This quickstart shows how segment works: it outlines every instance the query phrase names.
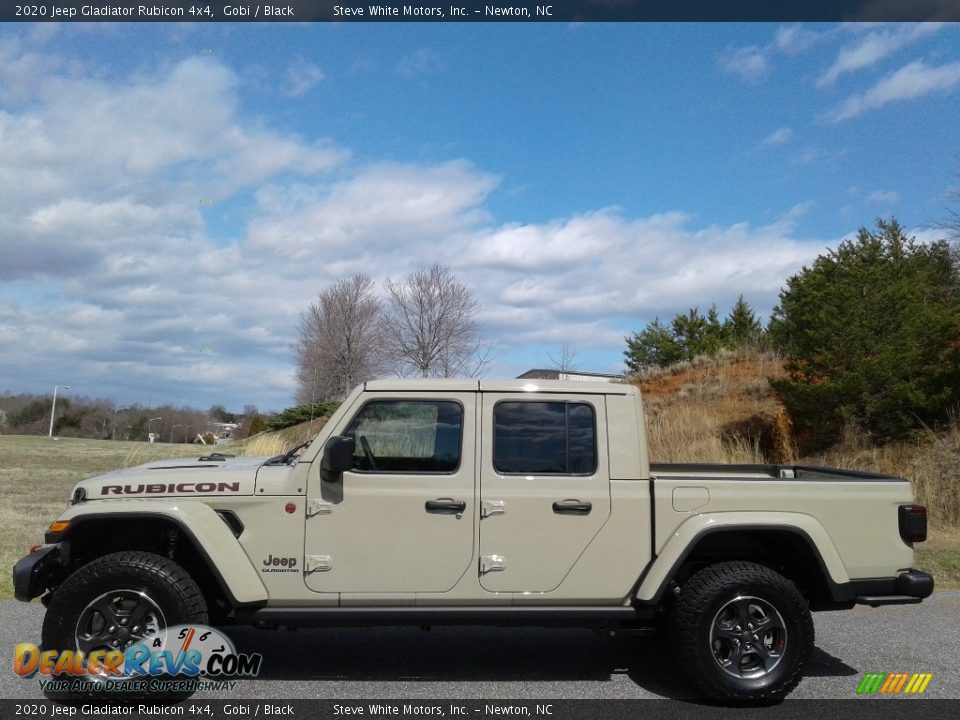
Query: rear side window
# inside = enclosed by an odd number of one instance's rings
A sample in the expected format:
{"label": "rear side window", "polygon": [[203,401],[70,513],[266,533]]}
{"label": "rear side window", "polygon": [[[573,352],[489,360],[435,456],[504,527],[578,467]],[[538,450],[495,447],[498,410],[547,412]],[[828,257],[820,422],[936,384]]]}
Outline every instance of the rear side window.
{"label": "rear side window", "polygon": [[355,439],[354,469],[363,472],[397,472],[442,473],[454,472],[460,465],[463,408],[459,403],[452,401],[399,401],[386,400],[367,403],[353,419],[345,435]]}
{"label": "rear side window", "polygon": [[501,401],[495,405],[493,413],[494,429],[494,467],[498,472],[524,474],[590,474],[595,472],[597,464],[595,415],[593,407],[586,403],[530,401]]}

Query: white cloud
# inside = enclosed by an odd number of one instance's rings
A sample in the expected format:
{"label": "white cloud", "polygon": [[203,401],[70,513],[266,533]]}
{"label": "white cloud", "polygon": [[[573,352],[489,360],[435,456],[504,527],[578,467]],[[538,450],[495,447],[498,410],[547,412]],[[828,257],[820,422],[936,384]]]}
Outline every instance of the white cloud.
{"label": "white cloud", "polygon": [[788,127],[781,127],[776,130],[766,137],[761,143],[761,145],[766,147],[780,145],[787,143],[794,137],[794,133],[792,129]]}
{"label": "white cloud", "polygon": [[774,48],[787,55],[795,56],[807,51],[819,42],[823,35],[808,29],[801,24],[782,26],[777,29],[773,43]]}
{"label": "white cloud", "polygon": [[[52,63],[50,72],[33,77],[36,97],[32,103],[11,104],[12,110],[0,111],[0,214],[6,219],[0,226],[0,247],[9,261],[0,265],[0,277],[21,279],[38,272],[57,275],[139,242],[157,243],[156,233],[190,239],[202,231],[201,201],[218,200],[287,172],[310,177],[334,168],[348,157],[345,152],[326,141],[307,143],[241,119],[237,107],[235,75],[228,68],[211,59],[191,57],[153,74],[114,84],[88,77],[73,77],[65,63]],[[22,241],[23,236],[32,238],[29,248]]]}
{"label": "white cloud", "polygon": [[746,82],[755,83],[767,75],[770,69],[770,65],[766,49],[755,45],[739,48],[732,52],[723,62],[723,66],[726,71],[740,76]]}
{"label": "white cloud", "polygon": [[920,39],[937,32],[943,27],[943,23],[915,23],[882,28],[868,33],[840,50],[832,66],[817,79],[818,87],[828,87],[834,84],[841,75],[870,67],[902,48]]}
{"label": "white cloud", "polygon": [[872,204],[888,206],[896,204],[900,201],[900,196],[898,192],[894,191],[874,190],[865,196],[864,201],[869,204]]}
{"label": "white cloud", "polygon": [[870,110],[879,108],[891,103],[913,99],[936,92],[952,92],[960,83],[960,61],[935,67],[927,66],[921,59],[907,65],[881,80],[865,91],[852,95],[824,116],[828,121],[836,123],[856,117]]}
{"label": "white cloud", "polygon": [[397,74],[406,79],[412,79],[442,71],[443,65],[440,56],[436,51],[428,48],[420,48],[403,57],[397,65]]}
{"label": "white cloud", "polygon": [[[666,315],[693,305],[716,301],[721,305],[733,302],[740,291],[752,294],[755,302],[772,303],[784,277],[814,256],[819,248],[790,239],[795,220],[806,208],[798,205],[772,226],[754,228],[749,225],[691,227],[691,217],[678,212],[628,219],[614,208],[557,220],[541,225],[505,225],[475,233],[460,266],[475,279],[475,286],[482,288],[487,321],[503,328],[509,343],[519,344],[585,337],[581,332],[588,326],[609,340],[595,342],[613,350],[623,342],[609,322],[612,307],[618,314],[651,319],[655,314]],[[546,327],[556,331],[545,334]]]}
{"label": "white cloud", "polygon": [[298,187],[268,186],[256,195],[261,216],[250,224],[247,242],[250,248],[299,262],[322,260],[328,262],[342,254],[345,261],[358,256],[355,249],[360,245],[369,254],[402,243],[409,256],[417,248],[447,239],[488,218],[482,203],[497,184],[495,176],[478,172],[466,161],[454,161],[432,166],[381,164],[360,168],[348,179],[327,185]]}
{"label": "white cloud", "polygon": [[795,24],[777,27],[772,40],[765,45],[751,45],[728,51],[721,59],[721,64],[726,71],[738,75],[747,83],[756,83],[771,73],[773,60],[776,55],[797,56],[807,51],[819,42],[828,33],[819,33],[808,29],[801,24]]}
{"label": "white cloud", "polygon": [[325,74],[318,66],[307,61],[303,58],[299,58],[287,70],[285,74],[283,92],[290,97],[299,98],[310,92],[325,79]]}

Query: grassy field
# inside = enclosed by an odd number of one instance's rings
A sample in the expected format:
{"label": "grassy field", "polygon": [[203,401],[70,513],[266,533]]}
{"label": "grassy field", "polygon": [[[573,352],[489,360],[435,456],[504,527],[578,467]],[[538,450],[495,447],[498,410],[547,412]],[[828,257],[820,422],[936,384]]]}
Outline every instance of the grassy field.
{"label": "grassy field", "polygon": [[0,565],[3,569],[0,582],[0,598],[12,597],[10,567],[27,552],[31,545],[42,542],[44,532],[50,523],[67,505],[71,488],[77,481],[106,471],[175,456],[200,456],[204,451],[201,447],[182,444],[147,443],[74,439],[52,439],[45,437],[0,435],[0,495],[3,499],[0,509]]}
{"label": "grassy field", "polygon": [[[4,498],[0,511],[0,568],[6,568],[0,575],[0,599],[13,597],[9,569],[32,545],[42,541],[43,533],[49,524],[66,506],[71,488],[75,482],[95,474],[169,457],[197,456],[206,451],[202,447],[179,444],[155,444],[74,439],[51,440],[45,437],[0,435],[0,497]],[[917,565],[934,573],[940,586],[960,586],[960,528],[940,527],[933,530],[929,541],[918,548]],[[223,449],[227,451],[250,455],[270,455],[278,453],[315,434],[323,421],[315,421],[313,427],[299,426],[274,434],[265,434]],[[747,448],[741,448],[731,459],[746,461],[753,460]],[[653,437],[655,458],[658,439]],[[666,419],[660,416],[661,430]]]}

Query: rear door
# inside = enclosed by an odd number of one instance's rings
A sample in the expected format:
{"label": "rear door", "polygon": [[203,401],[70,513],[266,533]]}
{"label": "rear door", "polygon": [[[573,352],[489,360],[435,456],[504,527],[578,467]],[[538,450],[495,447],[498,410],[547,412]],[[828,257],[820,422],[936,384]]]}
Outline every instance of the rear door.
{"label": "rear door", "polygon": [[482,395],[481,461],[480,584],[485,590],[503,592],[548,592],[557,588],[610,515],[610,498],[605,420],[605,400],[603,395],[578,395],[573,399],[547,394],[486,393]]}

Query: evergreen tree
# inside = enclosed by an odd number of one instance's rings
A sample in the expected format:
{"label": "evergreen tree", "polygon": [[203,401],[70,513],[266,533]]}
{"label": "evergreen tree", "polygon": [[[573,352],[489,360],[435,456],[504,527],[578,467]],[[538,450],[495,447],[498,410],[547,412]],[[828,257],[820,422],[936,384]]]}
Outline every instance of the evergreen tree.
{"label": "evergreen tree", "polygon": [[696,349],[695,355],[704,354],[710,356],[715,356],[725,345],[723,325],[721,321],[715,304],[712,304],[706,316],[706,328],[701,348]]}
{"label": "evergreen tree", "polygon": [[763,329],[753,310],[741,294],[723,324],[723,332],[725,343],[730,347],[736,349],[755,343],[760,339],[763,333]]}
{"label": "evergreen tree", "polygon": [[687,313],[675,315],[669,326],[663,325],[657,318],[643,330],[625,338],[628,346],[624,353],[629,371],[636,372],[652,366],[666,366],[682,360],[691,360],[698,356],[714,356],[722,349],[737,349],[761,337],[764,331],[751,308],[741,295],[728,316],[722,320],[714,303],[705,316],[700,314],[697,307],[691,308]]}
{"label": "evergreen tree", "polygon": [[960,400],[960,277],[946,241],[923,245],[906,236],[897,221],[878,220],[876,232],[861,228],[856,239],[842,243],[788,280],[772,319],[770,333],[776,346],[786,354],[789,377],[773,383],[809,447],[823,447],[835,442],[844,423],[857,424],[879,441],[903,436],[911,429],[943,421]]}
{"label": "evergreen tree", "polygon": [[628,369],[632,372],[638,372],[653,366],[665,366],[683,359],[684,351],[670,330],[662,325],[658,317],[643,330],[626,338],[627,348],[624,353]]}
{"label": "evergreen tree", "polygon": [[683,358],[689,360],[699,354],[706,354],[707,349],[708,325],[707,319],[699,314],[698,308],[694,307],[689,310],[687,314],[679,314],[675,316],[671,324],[671,328],[676,339],[683,350]]}

